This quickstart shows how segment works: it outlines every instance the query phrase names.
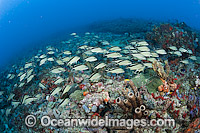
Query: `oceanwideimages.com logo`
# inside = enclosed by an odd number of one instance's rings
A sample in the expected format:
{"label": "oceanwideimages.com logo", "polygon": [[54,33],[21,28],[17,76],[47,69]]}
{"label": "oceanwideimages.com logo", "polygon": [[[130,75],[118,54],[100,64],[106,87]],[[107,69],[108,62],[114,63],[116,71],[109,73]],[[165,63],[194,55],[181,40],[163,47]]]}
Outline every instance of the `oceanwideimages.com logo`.
{"label": "oceanwideimages.com logo", "polygon": [[[175,120],[173,119],[153,119],[149,120],[145,119],[110,119],[107,115],[104,119],[100,119],[97,117],[94,119],[89,119],[91,118],[85,119],[86,118],[82,119],[52,119],[48,116],[43,116],[40,120],[40,124],[44,127],[51,127],[49,126],[56,127],[126,127],[127,129],[131,129],[134,127],[140,127],[138,126],[145,127],[175,127]],[[28,115],[25,119],[25,124],[29,127],[34,127],[36,124],[36,117],[33,115]]]}

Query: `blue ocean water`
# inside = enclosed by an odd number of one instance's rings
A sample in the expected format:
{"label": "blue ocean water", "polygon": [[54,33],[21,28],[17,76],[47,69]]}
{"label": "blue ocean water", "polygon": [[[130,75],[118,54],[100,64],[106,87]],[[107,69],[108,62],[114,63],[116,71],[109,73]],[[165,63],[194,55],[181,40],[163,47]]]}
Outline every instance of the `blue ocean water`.
{"label": "blue ocean water", "polygon": [[150,0],[142,0],[138,1],[134,0],[58,0],[60,1],[51,0],[0,0],[0,66],[6,65],[14,60],[26,51],[30,51],[31,50],[38,45],[44,44],[48,40],[58,37],[61,35],[65,36],[69,32],[81,30],[84,25],[89,24],[96,21],[109,20],[120,18],[131,18],[133,17],[147,19],[162,20],[166,21],[173,20],[183,21],[190,26],[200,30],[200,0]]}

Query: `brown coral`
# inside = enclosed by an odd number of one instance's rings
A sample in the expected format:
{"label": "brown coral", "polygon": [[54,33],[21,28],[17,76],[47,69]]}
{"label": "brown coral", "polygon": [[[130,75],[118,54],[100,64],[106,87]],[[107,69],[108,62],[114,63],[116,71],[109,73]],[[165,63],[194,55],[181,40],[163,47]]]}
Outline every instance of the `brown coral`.
{"label": "brown coral", "polygon": [[167,79],[169,75],[170,69],[170,65],[169,67],[168,61],[165,61],[165,65],[166,73],[164,69],[164,68],[161,64],[161,63],[156,60],[155,60],[152,65],[153,66],[153,70],[158,74],[158,76],[164,80],[168,80]]}
{"label": "brown coral", "polygon": [[156,60],[155,60],[152,65],[153,67],[153,69],[157,74],[160,78],[160,79],[163,83],[163,85],[161,85],[158,87],[158,91],[162,92],[166,92],[173,91],[177,88],[177,84],[172,82],[170,81],[172,81],[172,77],[169,76],[170,71],[170,67],[167,60],[166,62],[165,60],[165,70],[164,68],[161,64],[161,63]]}
{"label": "brown coral", "polygon": [[[148,115],[148,110],[147,112],[146,107],[143,103],[143,102],[140,92],[137,90],[135,85],[131,82],[129,83],[131,86],[132,90],[130,91],[127,90],[122,92],[124,93],[122,98],[120,97],[119,96],[116,100],[116,104],[126,113],[128,113],[132,114],[133,119],[134,118],[141,118]],[[121,99],[124,98],[124,100]]]}

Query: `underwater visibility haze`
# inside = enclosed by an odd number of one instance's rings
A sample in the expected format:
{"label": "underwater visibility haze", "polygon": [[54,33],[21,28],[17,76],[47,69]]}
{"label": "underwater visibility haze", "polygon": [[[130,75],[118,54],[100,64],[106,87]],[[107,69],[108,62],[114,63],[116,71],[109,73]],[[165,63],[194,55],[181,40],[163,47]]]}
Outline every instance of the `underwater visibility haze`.
{"label": "underwater visibility haze", "polygon": [[[94,132],[104,133],[117,132],[123,133],[132,132],[146,133],[151,132],[165,133],[200,132],[200,82],[199,78],[200,74],[200,46],[199,42],[200,38],[200,0],[194,0],[92,0],[0,0],[0,121],[0,132],[73,132],[77,133]],[[104,120],[103,125],[91,125],[91,120],[99,119]],[[77,122],[84,118],[88,122],[84,126]],[[108,118],[111,122],[114,118],[116,123],[106,123]],[[138,120],[140,124],[135,124],[133,120]],[[76,122],[71,122],[71,118],[76,119]],[[171,122],[165,122],[165,120],[171,120]]]}
{"label": "underwater visibility haze", "polygon": [[23,51],[28,51],[34,46],[45,40],[51,40],[53,36],[60,35],[59,33],[63,34],[70,31],[71,29],[76,28],[76,32],[79,27],[84,25],[89,24],[95,21],[108,20],[119,18],[130,18],[132,17],[157,20],[177,20],[186,22],[189,26],[194,27],[200,29],[199,21],[200,19],[199,13],[200,11],[200,4],[199,0],[170,0],[166,1],[160,0],[151,0],[153,1],[145,0],[136,1],[134,0],[100,0],[61,0],[57,1],[51,0],[0,0],[0,36],[1,61],[0,65],[7,63]]}

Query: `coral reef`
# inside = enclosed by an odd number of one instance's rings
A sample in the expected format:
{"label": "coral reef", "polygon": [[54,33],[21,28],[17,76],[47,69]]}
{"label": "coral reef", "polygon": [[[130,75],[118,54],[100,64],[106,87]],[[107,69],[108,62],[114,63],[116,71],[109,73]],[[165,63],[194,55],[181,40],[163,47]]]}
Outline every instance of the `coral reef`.
{"label": "coral reef", "polygon": [[[87,32],[84,34],[71,33],[69,38],[60,42],[59,44],[47,46],[29,57],[19,61],[11,67],[6,68],[1,74],[0,93],[0,116],[1,132],[173,132],[193,132],[199,130],[200,105],[199,72],[199,58],[197,47],[199,34],[187,28],[186,24],[167,24],[156,25],[151,31],[147,32],[139,27],[139,29],[132,30],[130,24],[126,27],[116,25],[119,29],[120,33],[127,32],[126,34],[100,33],[93,33]],[[125,125],[112,127],[106,126],[65,127],[51,126],[43,127],[39,121],[45,114],[52,119],[63,119],[82,118],[92,120],[99,118],[106,119],[107,116],[110,119],[136,119],[140,120],[144,119],[148,121],[162,119],[171,119],[175,120],[175,126],[166,127],[152,126],[136,126],[128,129]],[[37,120],[36,125],[30,129],[24,122],[25,118],[30,114],[36,116]],[[130,23],[134,24],[131,20],[127,20],[124,24]],[[101,29],[106,32],[110,31],[103,28]],[[128,27],[133,32],[126,31]],[[110,25],[115,26],[111,20]],[[124,20],[119,20],[119,24]],[[144,25],[140,23],[137,25]]]}

